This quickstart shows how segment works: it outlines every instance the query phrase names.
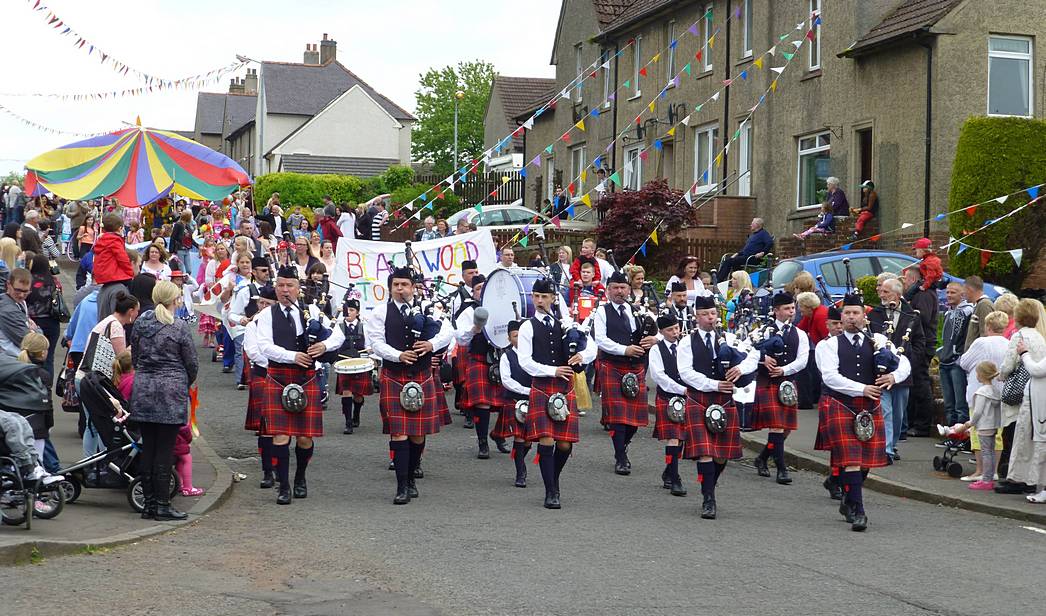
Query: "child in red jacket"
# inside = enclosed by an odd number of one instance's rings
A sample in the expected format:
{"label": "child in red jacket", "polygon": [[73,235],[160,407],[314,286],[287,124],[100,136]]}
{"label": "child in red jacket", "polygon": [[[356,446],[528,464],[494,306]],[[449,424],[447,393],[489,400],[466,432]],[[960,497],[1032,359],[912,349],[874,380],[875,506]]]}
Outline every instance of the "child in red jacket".
{"label": "child in red jacket", "polygon": [[915,256],[921,260],[918,267],[922,281],[921,290],[927,290],[934,288],[935,284],[943,278],[943,268],[941,260],[933,251],[931,239],[927,238],[920,238],[914,243],[913,248]]}
{"label": "child in red jacket", "polygon": [[128,282],[135,276],[127,251],[124,239],[121,233],[123,229],[123,221],[120,216],[111,213],[105,215],[102,220],[103,233],[96,241],[93,248],[94,253],[93,278],[95,283],[102,285],[113,282]]}

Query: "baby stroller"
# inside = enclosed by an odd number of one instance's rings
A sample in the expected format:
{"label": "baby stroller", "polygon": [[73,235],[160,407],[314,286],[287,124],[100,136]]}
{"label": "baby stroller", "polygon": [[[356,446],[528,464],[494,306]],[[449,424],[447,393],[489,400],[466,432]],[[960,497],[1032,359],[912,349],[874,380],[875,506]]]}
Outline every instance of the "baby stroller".
{"label": "baby stroller", "polygon": [[[39,481],[24,481],[21,474],[4,441],[0,438],[0,522],[9,525],[26,524],[27,530],[31,528],[32,518],[50,519],[56,517],[64,507],[64,494],[58,482],[46,487]],[[50,409],[51,403],[49,387],[40,380],[38,371],[34,366],[6,358],[0,358],[0,409],[25,416],[31,426],[43,421],[43,412]]]}
{"label": "baby stroller", "polygon": [[969,437],[968,433],[953,435],[947,440],[942,443],[944,450],[943,455],[933,457],[933,467],[935,471],[942,472],[946,472],[951,478],[961,478],[964,474],[964,468],[961,462],[957,461],[956,457],[967,452],[969,445],[968,441]]}
{"label": "baby stroller", "polygon": [[[59,484],[65,494],[65,501],[71,503],[78,499],[84,488],[126,489],[128,503],[134,511],[141,512],[144,506],[144,498],[138,475],[138,454],[141,448],[141,440],[133,423],[127,420],[127,403],[111,381],[102,373],[92,370],[81,379],[79,387],[80,401],[87,412],[90,422],[104,445],[105,449],[58,471],[66,478]],[[115,480],[103,481],[89,472],[100,466],[106,467]],[[172,497],[180,488],[180,480],[177,473],[172,472],[170,489]]]}

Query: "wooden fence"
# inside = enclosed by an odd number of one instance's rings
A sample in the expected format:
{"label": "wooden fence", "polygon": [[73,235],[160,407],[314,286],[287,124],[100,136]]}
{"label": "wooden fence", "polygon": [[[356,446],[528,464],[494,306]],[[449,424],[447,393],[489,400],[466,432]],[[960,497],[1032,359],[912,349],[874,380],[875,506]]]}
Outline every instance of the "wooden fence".
{"label": "wooden fence", "polygon": [[[457,183],[454,191],[462,200],[464,204],[471,206],[481,202],[492,205],[499,204],[508,204],[523,197],[524,180],[518,172],[490,172],[478,175],[470,173],[465,181]],[[443,182],[447,176],[440,176],[433,174],[424,174],[415,176],[415,182],[431,185]],[[489,195],[496,190],[494,196]]]}

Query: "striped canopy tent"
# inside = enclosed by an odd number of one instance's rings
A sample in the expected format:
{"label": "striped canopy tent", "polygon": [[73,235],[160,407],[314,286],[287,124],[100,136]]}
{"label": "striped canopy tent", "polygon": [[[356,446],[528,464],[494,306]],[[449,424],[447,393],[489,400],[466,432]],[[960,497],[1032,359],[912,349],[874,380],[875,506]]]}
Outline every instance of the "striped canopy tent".
{"label": "striped canopy tent", "polygon": [[251,182],[246,172],[233,160],[203,145],[175,133],[145,128],[139,125],[70,144],[37,156],[26,164],[27,170],[35,175],[40,186],[58,196],[71,200],[84,200],[102,197],[116,197],[123,206],[140,207],[172,193],[192,199],[219,200]]}
{"label": "striped canopy tent", "polygon": [[38,179],[35,173],[31,171],[28,171],[25,176],[24,183],[24,192],[27,196],[32,197],[49,194],[48,190],[38,183]]}

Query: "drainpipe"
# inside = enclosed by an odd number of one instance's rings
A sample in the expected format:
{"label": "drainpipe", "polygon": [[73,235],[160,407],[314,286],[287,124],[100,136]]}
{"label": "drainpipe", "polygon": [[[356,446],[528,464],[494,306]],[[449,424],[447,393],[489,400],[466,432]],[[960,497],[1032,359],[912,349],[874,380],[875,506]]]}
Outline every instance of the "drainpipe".
{"label": "drainpipe", "polygon": [[[523,178],[522,181],[523,184],[521,190],[522,207],[527,207],[527,178]],[[525,169],[527,163],[526,159],[527,147],[527,132],[530,131],[523,130],[523,149],[524,157],[523,164]],[[517,126],[521,125],[517,121]],[[534,209],[537,211],[537,205]]]}
{"label": "drainpipe", "polygon": [[[730,2],[725,3],[727,8],[726,15],[725,42],[724,79],[727,80],[731,79],[731,19]],[[730,127],[730,87],[724,88],[724,100],[723,123],[720,133],[724,143],[732,133],[729,129]],[[728,185],[727,179],[728,175],[728,164],[729,158],[727,154],[724,154],[722,164],[722,186],[720,192],[725,195]],[[709,162],[714,165],[714,160]]]}
{"label": "drainpipe", "polygon": [[933,108],[932,104],[933,84],[932,72],[933,60],[933,38],[920,39],[919,44],[926,49],[926,88],[925,99],[926,103],[925,118],[924,165],[924,237],[929,237],[930,229],[931,207],[930,203],[931,195],[931,179],[932,163],[931,159],[932,145]]}

